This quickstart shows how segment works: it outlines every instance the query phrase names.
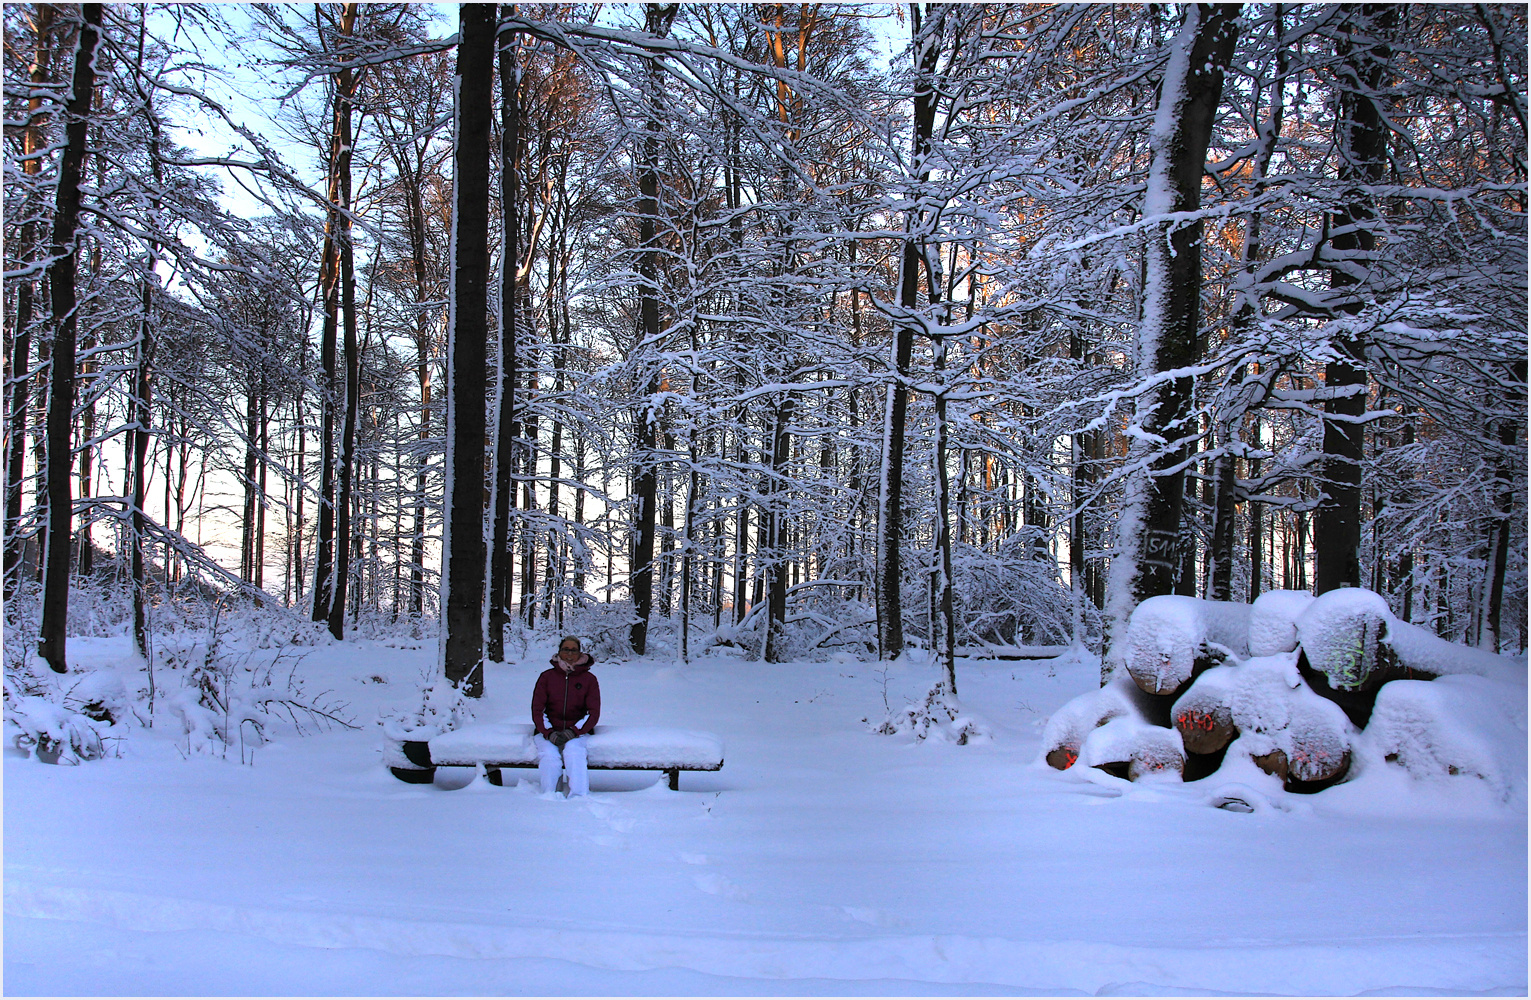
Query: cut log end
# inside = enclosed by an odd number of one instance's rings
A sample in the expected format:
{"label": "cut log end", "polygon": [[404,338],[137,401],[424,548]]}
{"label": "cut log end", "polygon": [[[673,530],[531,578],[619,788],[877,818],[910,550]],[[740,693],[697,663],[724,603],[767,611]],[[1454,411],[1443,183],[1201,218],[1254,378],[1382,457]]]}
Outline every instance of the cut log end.
{"label": "cut log end", "polygon": [[1283,750],[1277,749],[1267,754],[1251,756],[1252,761],[1264,771],[1281,779],[1287,791],[1306,794],[1320,791],[1342,781],[1348,773],[1352,760],[1351,750],[1346,749],[1337,758],[1324,754],[1315,754],[1305,750],[1299,751],[1295,760],[1289,758]]}
{"label": "cut log end", "polygon": [[1277,749],[1269,753],[1258,755],[1252,755],[1251,760],[1265,773],[1275,776],[1285,782],[1289,772],[1289,764],[1287,756],[1283,750]]}
{"label": "cut log end", "polygon": [[1185,762],[1183,758],[1160,759],[1158,758],[1146,760],[1135,758],[1129,764],[1127,775],[1129,780],[1136,781],[1145,777],[1162,777],[1174,775],[1183,779]]}
{"label": "cut log end", "polygon": [[1048,753],[1045,758],[1047,763],[1054,768],[1060,770],[1067,770],[1078,760],[1078,748],[1065,747],[1056,748]]}
{"label": "cut log end", "polygon": [[1166,676],[1156,671],[1145,670],[1136,664],[1128,664],[1128,673],[1140,689],[1147,694],[1165,697],[1176,695],[1189,685],[1191,677],[1174,674]]}
{"label": "cut log end", "polygon": [[1196,754],[1212,754],[1224,749],[1237,734],[1229,708],[1225,705],[1216,704],[1182,709],[1176,713],[1174,721],[1187,751]]}

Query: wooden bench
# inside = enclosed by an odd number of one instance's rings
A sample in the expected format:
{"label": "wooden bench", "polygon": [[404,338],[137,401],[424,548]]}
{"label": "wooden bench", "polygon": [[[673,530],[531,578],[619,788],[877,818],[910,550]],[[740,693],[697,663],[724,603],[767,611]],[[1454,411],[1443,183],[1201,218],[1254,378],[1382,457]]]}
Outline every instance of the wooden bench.
{"label": "wooden bench", "polygon": [[[408,783],[432,783],[437,766],[482,766],[491,784],[502,785],[502,768],[536,768],[540,759],[532,737],[534,729],[529,723],[477,723],[422,741],[398,741],[386,761],[394,776]],[[680,771],[718,771],[723,765],[723,743],[711,733],[656,727],[611,727],[599,725],[587,739],[587,765],[590,770],[655,770],[667,773],[670,789],[677,791]]]}

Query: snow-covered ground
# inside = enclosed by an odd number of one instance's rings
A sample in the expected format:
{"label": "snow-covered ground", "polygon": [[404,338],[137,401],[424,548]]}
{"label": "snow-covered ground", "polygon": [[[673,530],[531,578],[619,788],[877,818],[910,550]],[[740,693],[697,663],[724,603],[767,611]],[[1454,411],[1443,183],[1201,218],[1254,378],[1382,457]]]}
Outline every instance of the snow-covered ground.
{"label": "snow-covered ground", "polygon": [[[242,763],[177,748],[172,714],[118,745],[121,756],[74,767],[44,765],[8,747],[4,767],[4,989],[7,994],[213,995],[218,994],[772,994],[1526,994],[1527,980],[1527,818],[1524,772],[1507,803],[1475,777],[1421,783],[1394,765],[1374,765],[1350,782],[1305,798],[1239,773],[1258,809],[1245,815],[1210,806],[1227,773],[1196,783],[1128,783],[1084,766],[1058,773],[1039,761],[1041,728],[1051,711],[1097,683],[1099,664],[1084,655],[1049,661],[958,661],[959,695],[990,737],[966,745],[870,732],[888,711],[924,697],[938,670],[920,662],[763,665],[731,658],[598,664],[605,724],[709,730],[724,739],[727,763],[719,773],[684,773],[677,793],[655,772],[594,772],[589,800],[547,800],[532,790],[532,770],[500,789],[462,769],[441,769],[434,786],[404,785],[381,767],[379,713],[413,708],[436,643],[357,640],[318,648],[301,664],[311,689],[333,688],[364,728],[278,738]],[[518,664],[489,669],[478,721],[522,721],[551,639]],[[125,663],[126,639],[72,640],[72,660]]]}

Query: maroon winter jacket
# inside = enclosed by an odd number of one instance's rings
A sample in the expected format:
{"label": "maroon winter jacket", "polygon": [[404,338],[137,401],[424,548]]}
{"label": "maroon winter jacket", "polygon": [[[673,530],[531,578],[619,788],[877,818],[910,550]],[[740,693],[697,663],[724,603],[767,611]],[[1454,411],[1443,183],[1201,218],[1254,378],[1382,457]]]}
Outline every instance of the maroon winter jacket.
{"label": "maroon winter jacket", "polygon": [[553,666],[541,673],[536,681],[531,705],[532,719],[538,733],[546,737],[551,730],[574,729],[578,736],[588,735],[596,726],[600,712],[600,697],[597,679],[589,670],[595,660],[587,653],[581,653],[571,672],[566,674],[560,666],[557,655],[550,660]]}

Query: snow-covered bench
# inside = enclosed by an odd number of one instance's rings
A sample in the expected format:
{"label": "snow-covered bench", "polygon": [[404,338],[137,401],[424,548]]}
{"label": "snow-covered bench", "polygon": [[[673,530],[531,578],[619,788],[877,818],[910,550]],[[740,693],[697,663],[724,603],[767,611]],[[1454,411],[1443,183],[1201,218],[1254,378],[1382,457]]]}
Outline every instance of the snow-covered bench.
{"label": "snow-covered bench", "polygon": [[[536,768],[539,756],[532,739],[533,727],[529,724],[503,723],[476,723],[423,741],[401,741],[397,754],[390,754],[389,767],[396,778],[411,783],[430,783],[437,766],[483,766],[490,783],[502,784],[500,772],[502,768]],[[598,725],[587,741],[587,766],[593,770],[655,770],[667,772],[670,788],[678,791],[679,771],[718,771],[723,765],[723,743],[717,736],[704,732],[655,727],[612,727]]]}

